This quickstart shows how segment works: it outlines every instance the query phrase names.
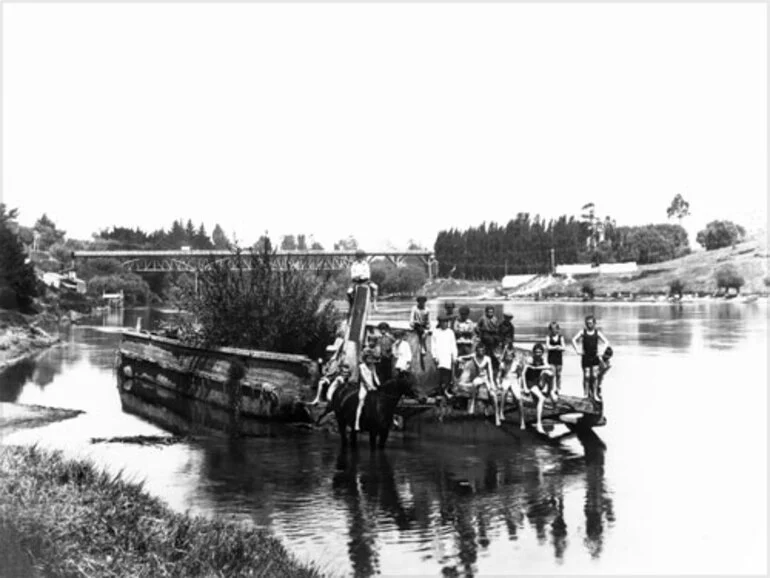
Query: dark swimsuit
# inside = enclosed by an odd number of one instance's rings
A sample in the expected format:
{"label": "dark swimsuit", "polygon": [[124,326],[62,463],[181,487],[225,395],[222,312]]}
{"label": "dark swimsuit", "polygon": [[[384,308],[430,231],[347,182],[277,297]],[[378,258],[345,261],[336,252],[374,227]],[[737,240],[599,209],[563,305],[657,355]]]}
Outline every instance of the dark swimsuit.
{"label": "dark swimsuit", "polygon": [[589,334],[584,330],[582,342],[583,346],[583,355],[581,361],[582,368],[588,368],[598,366],[601,364],[598,355],[598,341],[599,339],[598,330],[594,331],[593,335]]}
{"label": "dark swimsuit", "polygon": [[[549,350],[547,359],[550,365],[555,365],[559,366],[563,365],[562,350]],[[563,335],[557,335],[555,336],[548,336],[548,342],[550,346],[556,346],[563,345]]]}

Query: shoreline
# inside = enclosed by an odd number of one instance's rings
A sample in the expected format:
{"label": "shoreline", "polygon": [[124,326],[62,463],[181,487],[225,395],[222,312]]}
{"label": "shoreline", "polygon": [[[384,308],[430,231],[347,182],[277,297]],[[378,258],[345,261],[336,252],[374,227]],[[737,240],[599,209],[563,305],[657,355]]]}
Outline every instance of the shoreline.
{"label": "shoreline", "polygon": [[43,450],[37,447],[0,446],[0,502],[3,506],[0,518],[0,535],[7,551],[3,556],[17,575],[161,576],[322,576],[320,570],[312,565],[301,563],[288,552],[279,540],[263,530],[231,522],[175,513],[162,501],[146,492],[141,483],[133,483],[99,470],[89,461],[64,459],[61,452]]}
{"label": "shoreline", "polygon": [[0,375],[10,368],[23,362],[34,358],[54,346],[61,343],[59,335],[52,335],[38,326],[38,323],[49,321],[42,316],[34,316],[31,322],[27,317],[19,313],[0,309]]}

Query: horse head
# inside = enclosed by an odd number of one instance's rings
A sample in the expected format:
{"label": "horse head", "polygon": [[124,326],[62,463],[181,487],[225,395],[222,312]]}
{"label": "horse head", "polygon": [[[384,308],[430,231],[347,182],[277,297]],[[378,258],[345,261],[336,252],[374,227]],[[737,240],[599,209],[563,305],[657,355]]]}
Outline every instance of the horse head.
{"label": "horse head", "polygon": [[385,383],[382,389],[383,393],[391,397],[397,398],[406,397],[418,400],[420,395],[416,388],[416,379],[411,373],[403,372]]}

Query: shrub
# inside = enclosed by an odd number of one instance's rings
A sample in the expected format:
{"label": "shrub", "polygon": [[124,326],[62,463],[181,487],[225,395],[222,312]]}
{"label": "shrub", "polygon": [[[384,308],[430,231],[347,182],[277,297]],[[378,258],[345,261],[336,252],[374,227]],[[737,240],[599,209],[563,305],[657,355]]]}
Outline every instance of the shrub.
{"label": "shrub", "polygon": [[675,279],[670,282],[669,287],[669,296],[676,296],[681,297],[685,289],[685,283],[680,279]]}
{"label": "shrub", "polygon": [[30,263],[26,263],[26,256],[21,242],[18,236],[9,225],[9,221],[17,215],[15,211],[6,212],[4,204],[0,203],[0,288],[5,290],[4,302],[12,307],[26,310],[30,308],[34,298],[37,294],[37,282],[33,267]]}
{"label": "shrub", "polygon": [[590,280],[584,280],[581,285],[581,295],[589,299],[593,299],[595,294],[595,288],[593,284]]}
{"label": "shrub", "polygon": [[88,281],[88,294],[98,298],[104,293],[115,293],[123,291],[126,302],[130,304],[146,304],[150,292],[149,285],[138,275],[134,273],[121,273],[123,274],[104,275],[93,277]]}
{"label": "shrub", "polygon": [[740,275],[735,267],[729,263],[719,268],[716,273],[715,276],[717,287],[727,289],[734,288],[739,291],[741,287],[745,284],[745,279]]}
{"label": "shrub", "polygon": [[198,292],[188,289],[183,292],[177,305],[192,314],[193,321],[182,321],[181,333],[195,343],[206,346],[228,346],[307,355],[314,359],[321,356],[326,346],[333,341],[336,332],[338,313],[332,301],[326,299],[328,280],[312,272],[293,268],[289,257],[287,270],[279,270],[276,266],[274,254],[264,249],[258,253],[252,251],[246,254],[236,251],[228,261],[212,261],[198,272]]}
{"label": "shrub", "polygon": [[707,224],[706,229],[699,231],[695,240],[707,250],[712,250],[730,246],[743,240],[746,233],[744,228],[730,221],[722,220],[716,220]]}

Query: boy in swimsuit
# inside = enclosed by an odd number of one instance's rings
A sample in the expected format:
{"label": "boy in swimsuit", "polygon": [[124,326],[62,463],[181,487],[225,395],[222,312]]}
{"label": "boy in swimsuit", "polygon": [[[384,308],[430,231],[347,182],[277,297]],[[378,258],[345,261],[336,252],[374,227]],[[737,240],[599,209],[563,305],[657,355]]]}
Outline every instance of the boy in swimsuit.
{"label": "boy in swimsuit", "polygon": [[[598,351],[600,340],[607,348],[610,345],[607,339],[596,327],[596,318],[592,315],[588,315],[585,319],[585,326],[579,333],[574,336],[572,341],[573,347],[576,353],[581,356],[581,365],[583,372],[583,385],[585,397],[590,397],[596,401],[601,401],[598,391],[598,377],[601,364]],[[583,346],[580,350],[578,347],[578,341]]]}
{"label": "boy in swimsuit", "polygon": [[522,391],[526,393],[530,393],[537,399],[536,418],[536,428],[539,433],[545,434],[542,424],[542,414],[545,398],[550,396],[551,400],[555,402],[555,398],[552,393],[553,387],[553,372],[550,366],[546,362],[543,357],[545,349],[541,343],[536,343],[532,350],[532,359],[525,362],[522,377]]}
{"label": "boy in swimsuit", "polygon": [[468,360],[461,378],[461,385],[472,386],[471,393],[471,399],[468,409],[468,414],[475,414],[475,404],[476,398],[481,387],[485,387],[490,397],[494,398],[494,382],[491,359],[486,353],[486,349],[483,343],[477,343],[475,350],[475,355]]}

